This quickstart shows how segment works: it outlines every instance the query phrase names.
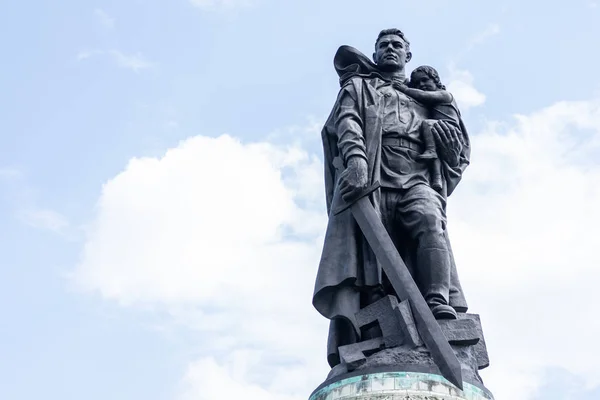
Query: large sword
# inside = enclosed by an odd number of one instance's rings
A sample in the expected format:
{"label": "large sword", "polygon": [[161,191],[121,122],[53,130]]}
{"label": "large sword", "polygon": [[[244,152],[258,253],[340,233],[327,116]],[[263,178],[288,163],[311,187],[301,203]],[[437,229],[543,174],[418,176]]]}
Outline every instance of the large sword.
{"label": "large sword", "polygon": [[463,386],[461,368],[460,364],[455,354],[406,266],[369,199],[369,195],[379,188],[380,184],[378,182],[361,192],[352,202],[342,204],[339,208],[333,210],[334,216],[349,208],[367,241],[378,259],[394,290],[401,300],[409,299],[416,322],[417,328],[421,337],[442,375],[453,384],[462,390]]}

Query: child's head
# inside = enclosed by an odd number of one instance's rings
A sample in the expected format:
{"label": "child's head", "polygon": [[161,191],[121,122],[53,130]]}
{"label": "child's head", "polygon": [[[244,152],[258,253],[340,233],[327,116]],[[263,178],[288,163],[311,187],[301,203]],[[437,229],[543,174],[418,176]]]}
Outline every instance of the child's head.
{"label": "child's head", "polygon": [[441,82],[438,72],[431,66],[420,66],[411,72],[411,77],[409,86],[415,88],[426,91],[446,90],[445,86]]}

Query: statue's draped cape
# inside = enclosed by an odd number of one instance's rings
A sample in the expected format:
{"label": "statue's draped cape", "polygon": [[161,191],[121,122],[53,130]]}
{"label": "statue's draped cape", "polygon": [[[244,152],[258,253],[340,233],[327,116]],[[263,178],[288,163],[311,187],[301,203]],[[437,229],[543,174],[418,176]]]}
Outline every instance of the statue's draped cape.
{"label": "statue's draped cape", "polygon": [[[335,117],[339,111],[339,96],[322,131],[324,157],[326,198],[329,220],[314,290],[313,305],[322,315],[331,320],[328,342],[328,361],[332,367],[339,363],[338,346],[355,342],[360,340],[360,332],[354,316],[361,308],[361,292],[373,283],[369,276],[382,274],[381,269],[349,210],[336,215],[330,213],[341,201],[337,188],[338,173],[343,169],[338,147],[338,137],[335,126]],[[350,90],[357,101],[356,111],[362,121],[368,121],[362,125],[368,163],[369,184],[379,181],[381,156],[381,127],[383,106],[382,97],[371,84],[376,78],[384,79],[375,64],[357,50],[349,46],[341,46],[334,57],[334,66],[340,78],[341,91]],[[467,133],[461,121],[464,146],[458,166],[452,167],[442,161],[444,181],[444,196],[451,194],[460,180],[463,171],[469,163],[470,145]],[[450,297],[450,303],[457,311],[466,312],[467,306],[458,278],[454,261],[452,256],[452,279]],[[414,262],[414,246],[407,238],[406,246],[400,246],[399,251],[405,262],[409,265]],[[370,198],[376,210],[379,210],[380,191],[376,190]]]}

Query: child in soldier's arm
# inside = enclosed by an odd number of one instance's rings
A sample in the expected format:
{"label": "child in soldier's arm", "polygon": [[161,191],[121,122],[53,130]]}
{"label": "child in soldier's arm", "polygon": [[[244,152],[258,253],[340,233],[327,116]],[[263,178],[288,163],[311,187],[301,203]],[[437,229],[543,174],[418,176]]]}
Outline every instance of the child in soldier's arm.
{"label": "child in soldier's arm", "polygon": [[433,189],[441,192],[442,186],[441,165],[437,155],[433,133],[431,127],[436,120],[444,120],[460,130],[460,113],[451,93],[449,93],[441,82],[439,75],[433,67],[427,66],[420,66],[413,71],[408,86],[399,82],[394,82],[394,87],[398,90],[411,97],[430,108],[430,113],[431,119],[425,120],[422,126],[422,131],[424,146],[424,152],[417,158],[421,160],[430,160],[432,164],[431,169],[431,184]]}

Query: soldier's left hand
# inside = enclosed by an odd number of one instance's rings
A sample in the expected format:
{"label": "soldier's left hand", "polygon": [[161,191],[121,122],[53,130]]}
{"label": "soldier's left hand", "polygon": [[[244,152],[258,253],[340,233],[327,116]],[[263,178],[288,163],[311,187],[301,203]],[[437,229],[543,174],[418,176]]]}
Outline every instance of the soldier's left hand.
{"label": "soldier's left hand", "polygon": [[462,151],[463,147],[459,131],[453,126],[442,120],[439,120],[434,123],[432,127],[432,131],[435,137],[438,147],[438,152],[441,158],[451,166],[458,166],[460,159],[460,155]]}

